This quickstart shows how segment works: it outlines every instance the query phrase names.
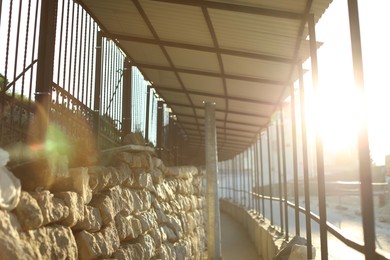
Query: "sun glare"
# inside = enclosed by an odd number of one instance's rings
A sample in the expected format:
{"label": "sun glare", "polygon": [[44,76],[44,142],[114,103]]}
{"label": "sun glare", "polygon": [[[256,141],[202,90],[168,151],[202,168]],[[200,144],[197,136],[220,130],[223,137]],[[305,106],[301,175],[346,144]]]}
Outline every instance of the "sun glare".
{"label": "sun glare", "polygon": [[347,85],[340,84],[340,87],[322,87],[318,93],[313,98],[312,109],[309,110],[309,119],[314,125],[322,139],[324,148],[328,152],[333,152],[337,153],[350,150],[355,145],[357,138],[358,120],[356,111],[357,97],[355,89]]}

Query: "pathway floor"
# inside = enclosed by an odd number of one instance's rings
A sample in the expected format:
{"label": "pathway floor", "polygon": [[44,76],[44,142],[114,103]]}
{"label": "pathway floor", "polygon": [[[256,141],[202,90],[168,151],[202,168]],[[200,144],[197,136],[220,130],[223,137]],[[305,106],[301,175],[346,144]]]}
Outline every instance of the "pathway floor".
{"label": "pathway floor", "polygon": [[221,226],[222,254],[223,260],[261,260],[261,258],[258,254],[253,244],[248,235],[242,227],[241,225],[228,215],[222,212],[220,214]]}

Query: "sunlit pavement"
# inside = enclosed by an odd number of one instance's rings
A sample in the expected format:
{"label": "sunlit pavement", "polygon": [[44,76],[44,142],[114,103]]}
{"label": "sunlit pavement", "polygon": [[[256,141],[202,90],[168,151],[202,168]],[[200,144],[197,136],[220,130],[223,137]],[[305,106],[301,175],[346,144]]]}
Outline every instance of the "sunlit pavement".
{"label": "sunlit pavement", "polygon": [[258,260],[262,258],[257,254],[256,250],[245,229],[237,222],[228,215],[221,212],[220,218],[221,220],[221,229],[222,251],[222,256],[223,260],[237,260],[241,259],[250,260]]}

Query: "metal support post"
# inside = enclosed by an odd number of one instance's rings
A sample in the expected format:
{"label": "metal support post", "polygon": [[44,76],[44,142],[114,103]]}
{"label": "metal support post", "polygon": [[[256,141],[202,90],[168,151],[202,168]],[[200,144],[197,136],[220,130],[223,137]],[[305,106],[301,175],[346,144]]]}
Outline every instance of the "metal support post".
{"label": "metal support post", "polygon": [[281,106],[281,122],[280,120],[281,125],[280,132],[281,130],[281,135],[282,155],[282,159],[283,169],[282,167],[283,180],[284,200],[285,222],[285,240],[288,241],[289,239],[289,228],[288,207],[288,201],[287,180],[286,159],[285,143],[284,128],[284,122],[283,109]]}
{"label": "metal support post", "polygon": [[258,213],[259,215],[260,213],[260,183],[259,178],[260,180],[259,157],[259,139],[258,141],[259,135],[256,135],[256,139],[254,149],[254,157],[255,167],[256,185],[256,209]]}
{"label": "metal support post", "polygon": [[145,129],[145,139],[146,143],[149,143],[149,132],[150,114],[150,100],[151,86],[149,85],[147,86],[146,107],[146,112]]}
{"label": "metal support post", "polygon": [[371,164],[367,124],[367,105],[364,99],[364,76],[360,30],[358,6],[357,0],[348,0],[349,19],[350,27],[352,53],[354,77],[357,90],[360,92],[361,98],[358,105],[359,110],[356,112],[359,116],[358,149],[359,167],[361,187],[360,186],[361,198],[361,204],[364,240],[365,259],[376,259],[375,252],[375,241],[376,243],[375,227],[374,208],[372,187]]}
{"label": "metal support post", "polygon": [[97,147],[99,147],[99,142],[100,120],[101,98],[101,81],[102,59],[102,32],[98,30],[97,34],[96,45],[96,50],[95,71],[95,82],[94,103],[94,130]]}
{"label": "metal support post", "polygon": [[163,131],[164,129],[163,122],[164,102],[160,100],[161,101],[158,101],[157,121],[157,154],[160,159],[162,157],[163,143],[164,134]]}
{"label": "metal support post", "polygon": [[310,189],[309,180],[308,151],[306,127],[305,103],[304,85],[303,78],[303,74],[302,67],[301,63],[298,67],[299,78],[300,90],[300,105],[301,119],[302,141],[303,164],[304,182],[305,208],[306,224],[307,253],[308,259],[312,259],[312,253],[311,246],[312,248],[311,227],[310,203]]}
{"label": "metal support post", "polygon": [[284,230],[283,208],[282,193],[282,182],[281,165],[280,146],[279,119],[277,119],[276,122],[275,126],[276,130],[277,148],[277,161],[278,167],[277,165],[278,175],[278,183],[279,209],[280,215],[279,213],[280,220],[280,225],[282,234]]}
{"label": "metal support post", "polygon": [[[325,185],[324,168],[323,145],[318,129],[316,129],[316,151],[317,171],[318,193],[319,206],[320,226],[321,255],[321,259],[326,260],[328,259],[327,229],[327,225],[326,200],[325,196],[326,194]],[[315,92],[319,93],[318,84],[318,69],[317,52],[316,39],[315,26],[314,15],[310,14],[308,18],[308,22],[310,41],[311,70],[312,72],[312,81],[313,87]]]}
{"label": "metal support post", "polygon": [[125,137],[126,135],[131,133],[131,127],[132,119],[131,121],[132,109],[132,67],[129,60],[125,58],[123,68],[124,68],[123,77],[123,86],[122,107],[122,136]]}
{"label": "metal support post", "polygon": [[269,125],[267,128],[267,140],[268,158],[268,170],[269,184],[269,188],[270,206],[270,214],[271,218],[270,221],[271,227],[274,227],[273,210],[273,203],[272,198],[273,200],[272,185],[272,176],[271,157],[270,136]]}
{"label": "metal support post", "polygon": [[221,250],[221,242],[219,206],[218,195],[218,185],[217,181],[218,179],[217,175],[218,171],[217,142],[215,118],[215,103],[205,102],[205,133],[206,141],[205,145],[206,149],[206,161],[207,195],[208,219],[208,259],[218,260],[222,259]]}
{"label": "metal support post", "polygon": [[295,232],[296,236],[300,236],[300,220],[299,213],[300,215],[299,208],[299,197],[298,176],[298,169],[297,148],[297,144],[296,123],[296,119],[295,98],[295,94],[294,85],[291,85],[291,113],[292,135],[292,142],[293,164],[293,168],[294,190],[294,200],[295,208],[294,206],[295,220]]}
{"label": "metal support post", "polygon": [[264,220],[265,216],[265,206],[264,189],[264,169],[263,156],[263,152],[262,135],[260,131],[260,148],[259,152],[260,162],[260,175],[261,187],[262,205],[262,217]]}
{"label": "metal support post", "polygon": [[49,122],[49,118],[51,103],[51,98],[53,78],[54,56],[56,31],[57,11],[58,0],[42,0],[41,5],[40,30],[39,37],[38,58],[37,69],[35,98],[38,109],[36,112],[37,116],[39,131],[37,131],[38,135],[34,141],[43,142],[46,136],[47,129]]}

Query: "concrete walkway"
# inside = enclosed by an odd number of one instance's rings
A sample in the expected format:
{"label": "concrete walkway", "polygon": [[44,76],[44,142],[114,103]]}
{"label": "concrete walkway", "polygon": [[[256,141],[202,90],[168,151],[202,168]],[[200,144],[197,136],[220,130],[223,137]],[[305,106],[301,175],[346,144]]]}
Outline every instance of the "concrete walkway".
{"label": "concrete walkway", "polygon": [[248,235],[242,227],[241,225],[228,215],[222,212],[220,213],[221,226],[222,253],[223,260],[239,260],[243,259],[248,260],[260,260],[261,258],[257,253],[255,248],[253,244]]}

